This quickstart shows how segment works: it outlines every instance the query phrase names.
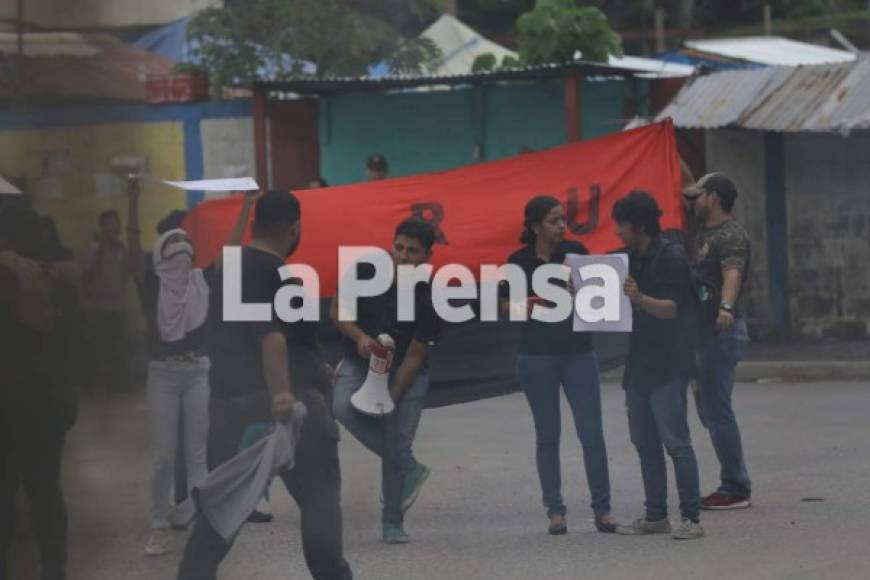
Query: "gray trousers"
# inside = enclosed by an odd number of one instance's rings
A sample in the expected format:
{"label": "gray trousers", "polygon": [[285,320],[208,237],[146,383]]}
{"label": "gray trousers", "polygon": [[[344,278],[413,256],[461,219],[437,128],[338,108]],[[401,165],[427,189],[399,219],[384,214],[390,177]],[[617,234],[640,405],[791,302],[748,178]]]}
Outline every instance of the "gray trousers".
{"label": "gray trousers", "polygon": [[172,505],[174,464],[179,442],[179,435],[182,431],[188,490],[194,488],[207,474],[206,451],[209,423],[209,399],[210,391],[208,381],[210,362],[207,357],[200,357],[191,362],[152,360],[148,367],[147,392],[148,402],[151,413],[154,451],[152,478],[152,528],[169,528],[169,516]]}

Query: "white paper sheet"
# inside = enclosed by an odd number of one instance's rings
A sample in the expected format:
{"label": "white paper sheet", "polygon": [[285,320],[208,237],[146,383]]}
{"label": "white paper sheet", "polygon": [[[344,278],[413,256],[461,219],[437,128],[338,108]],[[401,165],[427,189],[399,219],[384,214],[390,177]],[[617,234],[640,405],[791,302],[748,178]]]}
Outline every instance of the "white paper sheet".
{"label": "white paper sheet", "polygon": [[189,191],[250,191],[259,190],[260,188],[256,181],[249,177],[239,178],[213,179],[193,181],[164,181],[165,184]]}
{"label": "white paper sheet", "polygon": [[19,189],[9,182],[2,177],[0,177],[0,194],[13,194],[18,195],[23,193]]}
{"label": "white paper sheet", "polygon": [[[573,326],[574,332],[631,332],[633,325],[633,313],[630,301],[623,291],[623,286],[628,273],[629,262],[627,254],[597,255],[587,255],[567,254],[566,263],[571,269],[571,280],[576,291],[580,292],[585,288],[594,286],[601,287],[603,279],[595,277],[585,281],[580,274],[580,268],[587,265],[604,266],[609,268],[614,274],[616,279],[609,289],[607,299],[615,309],[617,316],[611,319],[607,319],[592,321],[582,319],[575,307]],[[603,296],[596,299],[603,305]]]}

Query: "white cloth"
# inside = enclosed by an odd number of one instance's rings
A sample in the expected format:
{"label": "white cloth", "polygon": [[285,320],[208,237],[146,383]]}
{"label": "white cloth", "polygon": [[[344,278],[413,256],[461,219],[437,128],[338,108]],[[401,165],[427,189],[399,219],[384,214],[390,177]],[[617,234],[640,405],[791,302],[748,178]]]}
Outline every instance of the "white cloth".
{"label": "white cloth", "polygon": [[207,518],[214,530],[227,542],[231,541],[248,517],[255,509],[275,476],[293,469],[295,462],[295,451],[307,409],[303,403],[297,401],[287,422],[277,422],[270,433],[209,473],[205,479],[193,489],[191,496],[178,508],[180,512],[192,513],[191,502],[195,500],[195,505],[201,515]]}
{"label": "white cloth", "polygon": [[159,280],[159,287],[157,309],[157,327],[160,339],[166,342],[173,342],[183,339],[187,333],[205,324],[209,303],[209,289],[201,269],[193,268],[193,259],[194,251],[185,231],[181,229],[174,229],[166,232],[157,239],[153,254],[154,269]]}

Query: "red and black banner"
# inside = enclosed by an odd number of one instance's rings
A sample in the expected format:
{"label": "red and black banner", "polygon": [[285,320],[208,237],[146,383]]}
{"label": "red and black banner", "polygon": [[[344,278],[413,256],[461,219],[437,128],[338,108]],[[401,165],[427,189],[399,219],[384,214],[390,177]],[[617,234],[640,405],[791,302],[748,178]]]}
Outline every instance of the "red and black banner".
{"label": "red and black banner", "polygon": [[[302,207],[302,242],[290,262],[308,264],[318,271],[323,299],[336,290],[339,246],[391,246],[395,225],[414,214],[432,222],[439,232],[431,263],[436,267],[449,263],[463,264],[477,274],[481,264],[503,264],[507,256],[518,248],[525,204],[535,195],[550,194],[564,201],[569,223],[569,239],[578,239],[593,253],[607,253],[620,247],[610,215],[614,202],[634,189],[646,190],[656,198],[663,212],[662,229],[682,227],[682,209],[680,195],[681,174],[672,124],[667,122],[588,141],[442,172],[296,192]],[[441,343],[433,350],[431,364],[435,403],[473,399],[488,393],[509,391],[516,385],[513,370],[517,325],[506,323],[470,323],[446,329]],[[199,204],[189,215],[184,226],[195,241],[198,265],[211,263],[228,237],[240,209],[241,198],[231,197]],[[624,353],[624,335],[600,336],[599,357],[604,368],[618,363]]]}

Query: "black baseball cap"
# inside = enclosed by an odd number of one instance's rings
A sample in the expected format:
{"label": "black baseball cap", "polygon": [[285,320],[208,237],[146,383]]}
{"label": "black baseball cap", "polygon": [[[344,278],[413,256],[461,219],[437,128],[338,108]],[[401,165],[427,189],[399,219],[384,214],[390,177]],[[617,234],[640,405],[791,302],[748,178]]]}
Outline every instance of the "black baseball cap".
{"label": "black baseball cap", "polygon": [[723,201],[728,199],[732,203],[738,196],[737,190],[732,180],[721,173],[708,173],[699,179],[696,184],[685,189],[683,192],[684,197],[691,199],[695,199],[704,192],[715,192]]}

